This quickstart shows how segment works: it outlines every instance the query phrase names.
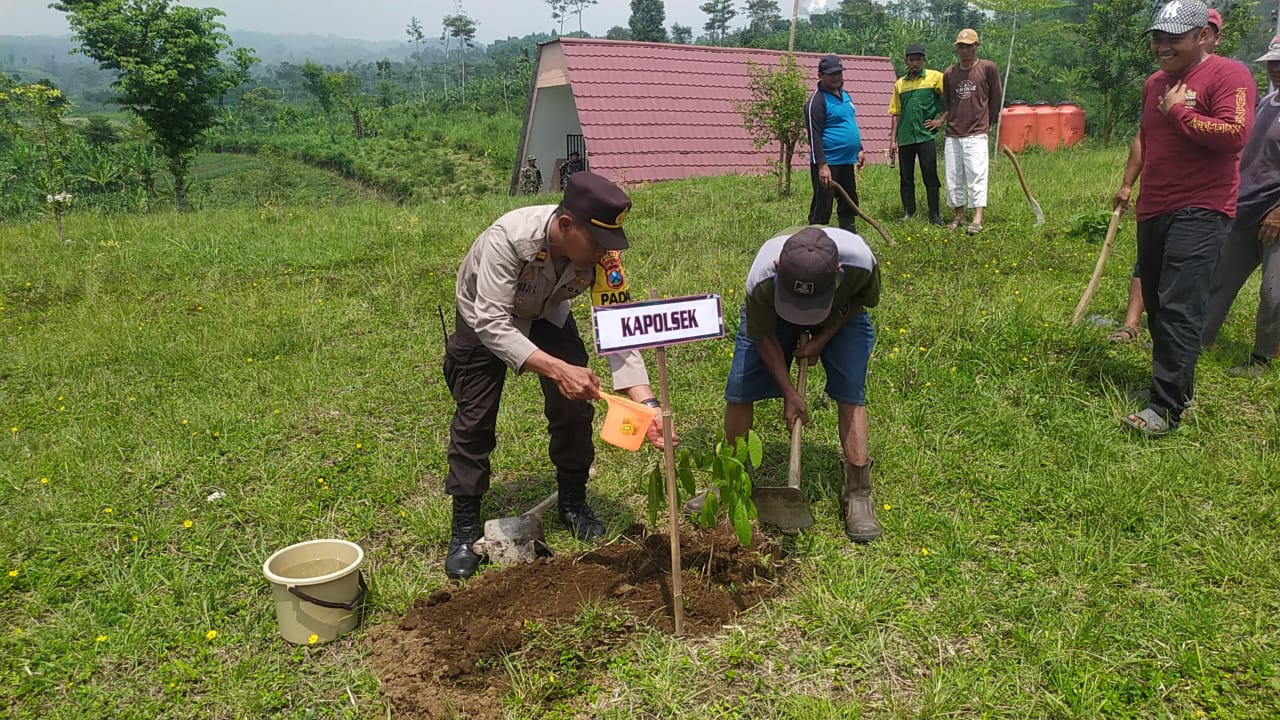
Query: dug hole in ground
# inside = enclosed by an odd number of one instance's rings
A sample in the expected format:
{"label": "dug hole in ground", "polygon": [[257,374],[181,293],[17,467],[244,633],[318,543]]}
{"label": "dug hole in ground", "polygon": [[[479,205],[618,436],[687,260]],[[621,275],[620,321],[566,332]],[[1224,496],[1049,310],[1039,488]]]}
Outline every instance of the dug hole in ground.
{"label": "dug hole in ground", "polygon": [[[416,719],[501,717],[511,682],[502,658],[507,654],[520,655],[522,666],[538,665],[538,654],[555,655],[561,648],[539,644],[536,635],[544,629],[575,622],[584,609],[594,605],[619,611],[627,620],[606,632],[592,634],[588,641],[600,649],[625,644],[633,634],[652,628],[665,633],[673,630],[670,578],[670,545],[667,534],[649,533],[637,523],[612,542],[581,554],[566,554],[486,572],[462,586],[441,589],[414,604],[399,622],[370,628],[367,638],[370,665],[381,682],[381,693],[394,709],[395,717]],[[770,538],[754,533],[750,547],[741,547],[732,528],[724,523],[713,531],[685,530],[681,535],[685,636],[716,634],[733,617],[776,593],[783,552]]]}

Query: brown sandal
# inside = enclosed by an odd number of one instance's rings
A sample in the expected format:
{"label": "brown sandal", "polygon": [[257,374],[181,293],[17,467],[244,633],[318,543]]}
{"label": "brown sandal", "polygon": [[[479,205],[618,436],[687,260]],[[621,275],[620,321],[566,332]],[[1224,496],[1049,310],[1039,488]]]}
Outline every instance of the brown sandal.
{"label": "brown sandal", "polygon": [[1128,343],[1136,341],[1140,334],[1139,329],[1126,325],[1122,325],[1114,332],[1106,338],[1113,343]]}

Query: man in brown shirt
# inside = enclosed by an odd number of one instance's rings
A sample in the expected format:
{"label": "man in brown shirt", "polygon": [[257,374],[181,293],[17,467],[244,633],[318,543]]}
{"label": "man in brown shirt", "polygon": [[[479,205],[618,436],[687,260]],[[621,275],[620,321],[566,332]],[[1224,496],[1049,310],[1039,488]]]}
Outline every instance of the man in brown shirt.
{"label": "man in brown shirt", "polygon": [[958,62],[949,67],[943,74],[946,132],[944,152],[948,205],[954,209],[954,218],[947,228],[958,229],[965,221],[965,206],[973,208],[973,219],[966,229],[969,234],[978,234],[983,228],[983,216],[987,198],[989,155],[987,135],[991,126],[996,122],[1002,105],[1002,87],[997,67],[992,61],[978,58],[979,37],[975,30],[966,28],[958,34],[955,45]]}

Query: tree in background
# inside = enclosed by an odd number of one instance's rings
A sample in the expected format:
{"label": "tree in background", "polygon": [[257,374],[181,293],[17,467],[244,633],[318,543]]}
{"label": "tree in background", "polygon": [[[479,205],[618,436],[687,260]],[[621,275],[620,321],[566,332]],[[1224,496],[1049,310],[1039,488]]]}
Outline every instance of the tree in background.
{"label": "tree in background", "polygon": [[450,38],[457,40],[459,48],[460,76],[460,85],[465,103],[466,72],[465,57],[466,49],[473,44],[477,30],[477,23],[464,12],[445,16],[442,22],[445,34]]}
{"label": "tree in background", "polygon": [[[42,148],[46,166],[42,185],[46,195],[47,204],[52,208],[59,240],[65,241],[62,222],[62,213],[72,198],[67,191],[65,167],[65,158],[68,133],[63,118],[70,109],[70,104],[58,89],[46,83],[39,82],[12,87],[0,93],[0,107],[11,108],[16,118],[29,117],[34,121],[33,138]],[[14,134],[22,134],[23,126],[19,122]]]}
{"label": "tree in background", "polygon": [[804,106],[810,90],[793,55],[788,54],[782,58],[777,69],[772,69],[748,60],[750,101],[735,102],[735,109],[742,115],[744,128],[751,136],[756,147],[762,148],[774,142],[778,142],[779,156],[775,163],[778,194],[789,196],[791,192],[792,157],[797,146],[805,136]]}
{"label": "tree in background", "polygon": [[629,27],[617,26],[613,26],[606,32],[605,37],[606,39],[615,40],[632,40],[632,32]]}
{"label": "tree in background", "polygon": [[631,0],[631,15],[629,21],[630,32],[632,40],[647,42],[667,42],[667,35],[664,27],[665,19],[665,7],[662,0]]}
{"label": "tree in background", "polygon": [[236,49],[227,63],[220,59],[221,52],[233,46],[222,25],[215,20],[224,14],[215,8],[197,8],[171,5],[171,0],[67,0],[51,5],[66,14],[81,52],[119,74],[113,85],[119,93],[119,104],[142,119],[164,151],[174,180],[175,200],[180,211],[187,208],[186,177],[191,157],[203,136],[217,121],[217,103],[231,89],[243,83],[256,59],[250,50]]}
{"label": "tree in background", "polygon": [[730,23],[737,14],[731,0],[709,0],[698,6],[700,10],[708,16],[708,20],[702,28],[707,31],[711,41],[718,44],[723,42],[728,32]]}
{"label": "tree in background", "polygon": [[582,15],[585,9],[598,4],[598,0],[567,0],[566,4],[570,12],[578,17],[579,33],[583,33],[582,20]]}
{"label": "tree in background", "polygon": [[670,38],[672,43],[681,44],[687,44],[691,43],[693,36],[693,31],[692,27],[677,23],[673,23],[670,29]]}
{"label": "tree in background", "polygon": [[[1218,2],[1219,9],[1223,16],[1222,31],[1217,53],[1225,57],[1235,56],[1243,41],[1251,35],[1259,24],[1259,3],[1255,0],[1237,0],[1233,2]],[[1275,17],[1271,16],[1271,23],[1261,23],[1268,32],[1266,34],[1268,39],[1274,35]],[[1256,57],[1261,51],[1249,53],[1249,57]]]}
{"label": "tree in background", "polygon": [[412,16],[410,22],[404,31],[409,35],[409,41],[415,45],[416,72],[419,86],[421,99],[425,102],[425,87],[423,82],[422,69],[422,58],[421,47],[422,43],[425,39],[424,29],[416,16]]}
{"label": "tree in background", "polygon": [[326,84],[331,86],[333,94],[347,111],[352,119],[354,136],[358,140],[365,137],[365,128],[363,118],[365,96],[362,90],[362,81],[359,76],[349,72],[329,73],[325,79]]}
{"label": "tree in background", "polygon": [[336,142],[332,119],[332,114],[335,98],[335,89],[334,84],[325,68],[317,63],[307,60],[300,68],[306,90],[318,103],[325,118],[329,133],[331,142]]}
{"label": "tree in background", "polygon": [[569,14],[569,0],[545,0],[550,7],[551,11],[551,18],[559,24],[558,34],[563,35],[564,31],[564,24]]}
{"label": "tree in background", "polygon": [[1155,4],[1152,0],[1098,0],[1086,21],[1083,34],[1086,41],[1086,68],[1100,96],[1102,140],[1109,143],[1118,124],[1123,121],[1136,121],[1140,108],[1140,95],[1144,80],[1154,67],[1150,44],[1144,33]]}
{"label": "tree in background", "polygon": [[747,0],[744,8],[747,19],[747,28],[751,33],[762,36],[776,31],[781,27],[782,21],[781,11],[777,0]]}

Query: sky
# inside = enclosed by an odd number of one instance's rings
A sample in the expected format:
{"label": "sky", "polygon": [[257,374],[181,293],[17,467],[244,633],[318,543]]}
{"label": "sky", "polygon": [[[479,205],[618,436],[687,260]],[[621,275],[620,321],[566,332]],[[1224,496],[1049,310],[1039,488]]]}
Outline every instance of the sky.
{"label": "sky", "polygon": [[[185,0],[179,4],[219,8],[226,14],[221,20],[228,30],[246,30],[275,33],[332,35],[367,40],[406,40],[405,29],[411,17],[417,16],[429,37],[439,34],[440,20],[460,7],[477,22],[477,41],[487,43],[508,37],[558,29],[544,0],[307,0]],[[0,0],[0,35],[66,35],[70,31],[63,14],[48,8],[50,0]],[[602,0],[582,13],[583,30],[600,37],[613,25],[626,26],[630,15],[630,0]],[[667,28],[674,22],[693,27],[695,37],[702,34],[706,15],[699,10],[700,0],[665,0]],[[835,5],[827,0],[800,0],[802,14],[810,6]],[[577,30],[577,17],[571,17],[564,27],[565,32]],[[778,0],[784,15],[789,15],[792,1]],[[741,12],[734,22],[736,27],[744,24]]]}

